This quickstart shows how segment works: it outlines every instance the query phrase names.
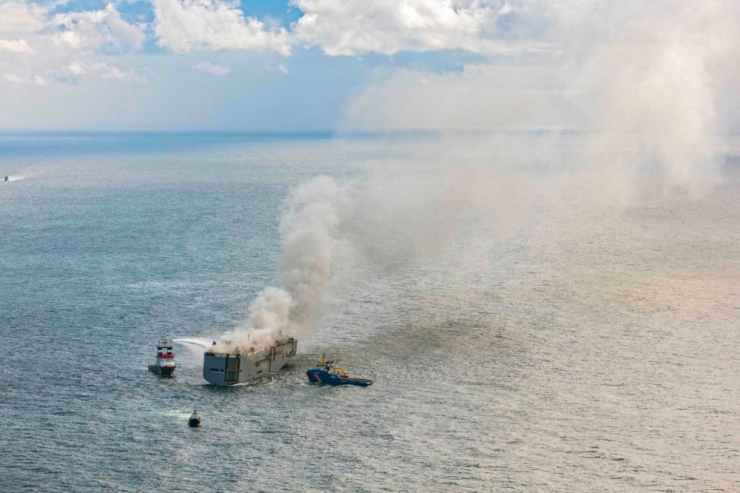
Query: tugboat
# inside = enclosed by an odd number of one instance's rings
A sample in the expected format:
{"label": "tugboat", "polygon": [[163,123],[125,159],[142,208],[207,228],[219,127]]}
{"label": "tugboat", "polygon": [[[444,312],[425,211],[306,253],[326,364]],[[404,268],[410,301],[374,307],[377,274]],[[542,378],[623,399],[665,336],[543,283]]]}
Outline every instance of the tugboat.
{"label": "tugboat", "polygon": [[148,365],[149,370],[160,376],[173,377],[176,368],[174,356],[172,349],[172,343],[164,338],[157,347],[157,353],[155,365]]}
{"label": "tugboat", "polygon": [[318,362],[316,366],[308,370],[307,374],[310,383],[319,383],[328,384],[333,386],[342,385],[368,386],[373,384],[372,380],[356,378],[349,378],[344,369],[335,365],[333,361],[326,361],[325,355],[322,355],[322,359]]}
{"label": "tugboat", "polygon": [[201,422],[201,417],[198,415],[196,410],[194,410],[189,419],[188,422],[189,427],[193,428],[195,427],[199,427]]}

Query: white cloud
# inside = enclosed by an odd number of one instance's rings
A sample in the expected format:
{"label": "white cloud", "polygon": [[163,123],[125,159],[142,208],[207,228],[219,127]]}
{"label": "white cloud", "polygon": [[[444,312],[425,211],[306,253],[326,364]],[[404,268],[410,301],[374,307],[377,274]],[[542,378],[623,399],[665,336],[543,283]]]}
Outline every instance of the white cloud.
{"label": "white cloud", "polygon": [[99,77],[119,79],[131,76],[136,79],[135,74],[130,74],[102,62],[103,53],[119,53],[140,48],[146,37],[145,26],[126,23],[111,3],[101,10],[52,14],[56,4],[40,6],[19,0],[0,0],[0,70],[7,75],[1,79],[8,82],[47,85],[56,81],[67,82],[73,77],[90,75]]}
{"label": "white cloud", "polygon": [[102,62],[94,62],[74,61],[66,68],[66,72],[72,75],[77,76],[92,74],[99,75],[104,78],[113,79],[122,79],[126,77],[125,73],[116,67],[112,67]]}
{"label": "white cloud", "polygon": [[518,51],[539,47],[528,39],[524,44],[512,41],[503,43],[497,21],[502,17],[524,9],[514,6],[512,2],[500,0],[330,0],[293,0],[293,4],[305,13],[292,27],[297,40],[309,45],[319,45],[328,55],[353,55],[368,52],[375,52],[390,55],[400,51],[431,51],[461,49],[476,52],[497,52]]}
{"label": "white cloud", "polygon": [[185,53],[195,50],[234,50],[257,51],[273,50],[288,56],[291,50],[291,37],[284,28],[269,30],[266,25],[255,18],[245,17],[243,12],[238,8],[238,3],[223,2],[219,0],[152,0],[155,15],[154,32],[159,39],[157,44],[177,52]]}
{"label": "white cloud", "polygon": [[20,76],[16,74],[6,74],[2,77],[9,82],[19,84],[28,82],[27,80]]}
{"label": "white cloud", "polygon": [[39,26],[43,24],[48,11],[46,8],[41,7],[18,0],[0,0],[0,33],[27,33],[36,31]]}
{"label": "white cloud", "polygon": [[0,50],[6,51],[19,54],[28,54],[33,53],[33,50],[24,39],[14,40],[6,40],[0,39]]}
{"label": "white cloud", "polygon": [[219,65],[201,61],[196,64],[195,68],[202,71],[206,72],[212,75],[221,76],[226,76],[230,71],[229,67],[224,67]]}
{"label": "white cloud", "polygon": [[3,77],[5,80],[14,84],[25,84],[48,85],[49,81],[43,77],[37,76],[30,78],[21,76],[17,74],[5,74]]}
{"label": "white cloud", "polygon": [[110,50],[119,50],[128,48],[137,49],[141,46],[146,37],[142,26],[133,25],[124,21],[119,13],[112,4],[108,4],[103,10],[66,13],[55,15],[50,23],[57,30],[56,43],[66,44],[75,48],[98,48],[103,47]]}

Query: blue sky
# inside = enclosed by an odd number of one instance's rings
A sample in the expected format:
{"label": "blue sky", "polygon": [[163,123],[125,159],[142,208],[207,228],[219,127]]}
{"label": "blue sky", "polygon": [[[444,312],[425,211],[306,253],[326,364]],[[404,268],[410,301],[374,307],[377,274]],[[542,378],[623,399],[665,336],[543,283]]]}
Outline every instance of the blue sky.
{"label": "blue sky", "polygon": [[347,110],[366,88],[388,81],[401,71],[432,75],[465,73],[466,65],[488,63],[510,48],[517,56],[545,32],[542,21],[525,36],[516,22],[518,11],[505,1],[466,1],[423,0],[407,2],[371,2],[328,0],[246,0],[242,1],[198,0],[107,1],[103,0],[42,1],[0,0],[0,102],[4,110],[0,119],[1,128],[212,129],[263,130],[332,130],[340,126],[363,129],[346,118]]}
{"label": "blue sky", "polygon": [[686,97],[717,98],[717,73],[705,73],[724,45],[735,47],[734,31],[738,12],[732,1],[714,0],[701,5],[675,0],[657,0],[649,6],[636,0],[613,2],[585,0],[239,0],[42,0],[0,0],[0,129],[119,129],[348,130],[482,129],[508,127],[568,127],[592,124],[601,118],[593,101],[607,101],[625,83],[650,86],[655,65],[670,71],[677,56],[686,62],[682,72],[697,76],[697,83],[678,88]]}

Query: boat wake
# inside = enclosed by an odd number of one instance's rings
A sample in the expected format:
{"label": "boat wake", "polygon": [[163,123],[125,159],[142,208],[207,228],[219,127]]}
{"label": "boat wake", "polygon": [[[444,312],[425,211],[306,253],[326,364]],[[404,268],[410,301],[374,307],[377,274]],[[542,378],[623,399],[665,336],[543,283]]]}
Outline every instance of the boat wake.
{"label": "boat wake", "polygon": [[6,182],[11,182],[23,180],[29,178],[36,176],[41,173],[36,173],[34,174],[24,174],[6,175],[3,179],[1,174],[0,176],[0,180],[1,179]]}

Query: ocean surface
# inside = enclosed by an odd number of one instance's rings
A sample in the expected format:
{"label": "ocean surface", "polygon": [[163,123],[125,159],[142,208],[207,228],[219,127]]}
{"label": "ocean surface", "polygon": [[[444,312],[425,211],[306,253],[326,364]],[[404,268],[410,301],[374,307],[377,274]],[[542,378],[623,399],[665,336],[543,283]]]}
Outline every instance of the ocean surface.
{"label": "ocean surface", "polygon": [[[613,176],[569,162],[579,136],[510,135],[457,140],[433,135],[367,135],[195,133],[5,133],[0,142],[0,204],[0,492],[143,491],[740,491],[740,179],[731,150],[710,185],[694,192],[674,191],[654,169],[615,191]],[[201,355],[176,344],[178,370],[174,379],[160,379],[148,371],[159,337],[211,337],[238,326],[247,315],[250,302],[261,289],[276,282],[280,250],[279,221],[291,189],[323,174],[343,183],[372,181],[377,195],[365,212],[376,234],[351,264],[339,264],[310,336],[300,342],[297,357],[278,374],[248,385],[223,388],[206,385],[201,375]],[[324,352],[354,375],[375,380],[369,388],[311,386],[304,373]],[[201,429],[188,429],[187,418],[194,408],[204,418]]]}

